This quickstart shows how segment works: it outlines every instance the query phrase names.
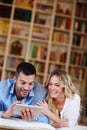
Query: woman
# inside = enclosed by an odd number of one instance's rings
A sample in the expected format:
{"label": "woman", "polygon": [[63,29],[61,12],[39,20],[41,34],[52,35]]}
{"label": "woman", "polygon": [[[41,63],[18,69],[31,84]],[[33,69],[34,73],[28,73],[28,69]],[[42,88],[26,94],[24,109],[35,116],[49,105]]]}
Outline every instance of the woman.
{"label": "woman", "polygon": [[70,76],[63,70],[58,70],[60,69],[56,70],[55,70],[50,74],[46,83],[47,92],[46,101],[40,102],[42,101],[37,101],[36,104],[42,106],[42,113],[46,115],[47,116],[48,116],[50,123],[51,124],[56,128],[63,127],[73,126],[77,124],[78,123],[78,119],[80,115],[80,97],[76,88],[71,80]]}

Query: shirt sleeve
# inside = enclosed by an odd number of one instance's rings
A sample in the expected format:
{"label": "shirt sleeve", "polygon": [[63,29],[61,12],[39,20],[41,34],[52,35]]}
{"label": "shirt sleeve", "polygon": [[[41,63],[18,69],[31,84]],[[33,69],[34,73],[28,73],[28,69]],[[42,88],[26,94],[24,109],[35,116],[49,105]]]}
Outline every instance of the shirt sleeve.
{"label": "shirt sleeve", "polygon": [[4,113],[4,107],[2,101],[0,99],[0,119],[2,116],[3,111]]}
{"label": "shirt sleeve", "polygon": [[73,126],[77,124],[78,124],[78,119],[80,115],[80,97],[78,96],[76,96],[75,99],[72,100],[71,102],[72,102],[69,108],[68,114],[67,118],[69,119],[69,126]]}
{"label": "shirt sleeve", "polygon": [[43,114],[35,118],[36,119],[32,121],[37,122],[47,123],[48,125],[48,117]]}

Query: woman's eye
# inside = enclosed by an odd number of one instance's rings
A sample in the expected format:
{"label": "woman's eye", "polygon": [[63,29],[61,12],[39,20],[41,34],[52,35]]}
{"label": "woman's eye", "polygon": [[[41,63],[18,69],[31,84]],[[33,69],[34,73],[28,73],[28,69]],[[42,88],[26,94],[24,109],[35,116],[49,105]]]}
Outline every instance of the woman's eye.
{"label": "woman's eye", "polygon": [[58,87],[61,85],[56,85]]}
{"label": "woman's eye", "polygon": [[49,83],[49,85],[52,85],[52,83]]}

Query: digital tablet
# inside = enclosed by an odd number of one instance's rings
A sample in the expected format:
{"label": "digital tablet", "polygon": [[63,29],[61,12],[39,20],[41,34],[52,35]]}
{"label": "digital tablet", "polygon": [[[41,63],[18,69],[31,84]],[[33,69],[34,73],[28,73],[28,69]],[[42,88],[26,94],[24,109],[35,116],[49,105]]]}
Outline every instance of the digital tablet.
{"label": "digital tablet", "polygon": [[21,115],[21,111],[25,109],[26,108],[32,109],[34,113],[34,117],[36,117],[40,115],[41,113],[41,107],[39,106],[35,106],[22,104],[16,104],[16,106],[14,108],[14,114],[18,114]]}

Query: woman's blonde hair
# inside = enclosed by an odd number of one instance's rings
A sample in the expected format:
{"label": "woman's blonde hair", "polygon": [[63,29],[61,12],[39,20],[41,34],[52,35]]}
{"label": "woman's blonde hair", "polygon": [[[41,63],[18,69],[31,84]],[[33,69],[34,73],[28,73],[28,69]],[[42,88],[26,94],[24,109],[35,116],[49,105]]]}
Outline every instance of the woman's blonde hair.
{"label": "woman's blonde hair", "polygon": [[[48,88],[51,77],[55,75],[58,76],[59,80],[64,84],[64,94],[65,96],[70,98],[74,98],[75,93],[76,94],[79,94],[77,89],[73,82],[72,81],[70,75],[63,70],[58,69],[53,71],[49,74],[49,75],[45,84],[47,90]],[[47,93],[46,100],[48,104],[50,110],[56,114],[56,107],[54,103],[54,99],[52,99],[49,94],[50,93]]]}

